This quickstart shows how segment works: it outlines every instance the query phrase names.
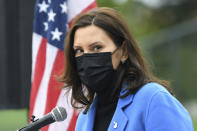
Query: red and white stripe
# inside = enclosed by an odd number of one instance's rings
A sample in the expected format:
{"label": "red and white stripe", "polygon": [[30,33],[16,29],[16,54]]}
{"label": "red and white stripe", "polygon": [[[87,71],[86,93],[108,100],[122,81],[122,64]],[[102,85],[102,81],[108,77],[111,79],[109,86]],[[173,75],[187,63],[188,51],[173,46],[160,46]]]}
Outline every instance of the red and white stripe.
{"label": "red and white stripe", "polygon": [[[66,120],[62,122],[58,122],[42,128],[42,131],[74,131],[75,124],[78,114],[71,106],[70,103],[70,94],[68,95],[65,94],[65,90],[61,90],[57,88],[63,86],[63,83],[61,83],[57,82],[56,77],[62,73],[64,64],[64,55],[62,50],[60,50],[48,43],[47,39],[44,38],[38,34],[34,33],[33,32],[32,51],[32,83],[30,103],[30,111],[29,116],[35,115],[36,117],[40,118],[44,115],[51,111],[55,106],[62,106],[66,108],[68,115]],[[68,16],[69,24],[70,26],[71,22],[77,15],[95,7],[96,7],[96,3],[95,0],[68,0]]]}

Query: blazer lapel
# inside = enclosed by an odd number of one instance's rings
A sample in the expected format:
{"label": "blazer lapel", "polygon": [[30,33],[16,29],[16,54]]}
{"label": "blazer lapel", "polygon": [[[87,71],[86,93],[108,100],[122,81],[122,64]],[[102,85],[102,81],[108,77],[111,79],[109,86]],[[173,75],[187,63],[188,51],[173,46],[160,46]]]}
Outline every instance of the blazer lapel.
{"label": "blazer lapel", "polygon": [[125,128],[128,122],[128,119],[125,113],[124,112],[124,108],[128,105],[133,101],[133,97],[135,96],[132,95],[130,95],[124,98],[119,98],[116,110],[115,111],[114,115],[109,126],[108,131],[124,131]]}
{"label": "blazer lapel", "polygon": [[108,131],[115,131],[113,130],[119,131],[123,131],[128,121],[128,120],[126,116],[122,110],[122,109],[119,108],[117,109],[116,110],[109,126]]}

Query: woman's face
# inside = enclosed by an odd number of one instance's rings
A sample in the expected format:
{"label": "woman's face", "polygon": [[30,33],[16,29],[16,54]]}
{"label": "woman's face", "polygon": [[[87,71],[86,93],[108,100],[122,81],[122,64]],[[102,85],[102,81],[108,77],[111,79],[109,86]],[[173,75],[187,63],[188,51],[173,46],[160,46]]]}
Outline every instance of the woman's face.
{"label": "woman's face", "polygon": [[[75,57],[83,55],[85,53],[93,53],[108,52],[112,52],[116,50],[117,48],[117,47],[110,37],[107,35],[105,31],[98,27],[94,25],[90,25],[90,26],[83,27],[76,30],[74,38],[74,42],[73,46],[75,53]],[[122,50],[120,47],[112,56],[112,61],[113,67],[115,70],[118,66],[121,60],[125,58],[122,55]]]}

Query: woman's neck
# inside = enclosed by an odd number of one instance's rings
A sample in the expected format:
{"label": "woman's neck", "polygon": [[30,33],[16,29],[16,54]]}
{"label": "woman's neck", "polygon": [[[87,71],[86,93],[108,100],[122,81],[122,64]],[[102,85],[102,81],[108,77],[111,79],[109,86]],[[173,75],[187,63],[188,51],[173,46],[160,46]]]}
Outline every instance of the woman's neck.
{"label": "woman's neck", "polygon": [[[98,99],[98,106],[101,106],[99,105],[103,106],[108,105],[114,103],[116,103],[119,97],[120,91],[120,89],[116,89],[115,93],[114,90],[114,88],[116,88],[115,84],[111,84],[101,92],[97,93]],[[114,83],[116,82],[111,82]]]}

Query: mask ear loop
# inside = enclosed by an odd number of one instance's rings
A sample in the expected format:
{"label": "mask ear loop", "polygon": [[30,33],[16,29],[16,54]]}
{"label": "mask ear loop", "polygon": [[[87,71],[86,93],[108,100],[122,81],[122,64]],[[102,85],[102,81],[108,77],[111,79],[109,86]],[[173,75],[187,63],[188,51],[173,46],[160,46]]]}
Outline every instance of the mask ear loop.
{"label": "mask ear loop", "polygon": [[118,46],[111,54],[113,55],[119,48]]}
{"label": "mask ear loop", "polygon": [[112,53],[112,56],[118,49],[122,48],[123,44],[124,46],[124,42],[121,46],[116,48]]}

